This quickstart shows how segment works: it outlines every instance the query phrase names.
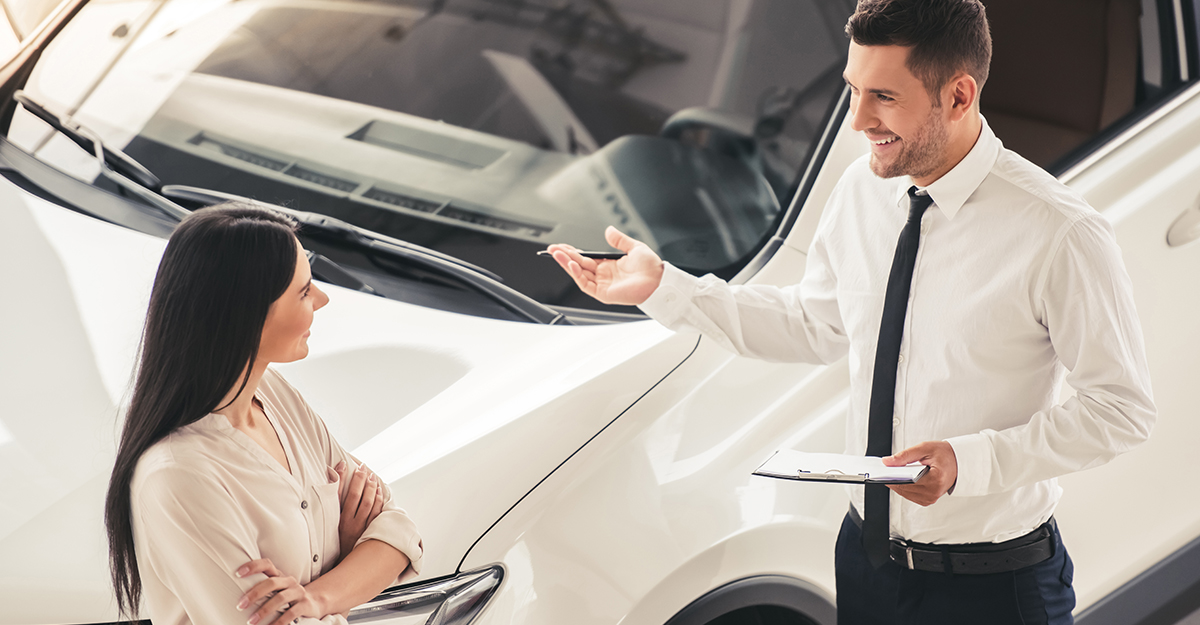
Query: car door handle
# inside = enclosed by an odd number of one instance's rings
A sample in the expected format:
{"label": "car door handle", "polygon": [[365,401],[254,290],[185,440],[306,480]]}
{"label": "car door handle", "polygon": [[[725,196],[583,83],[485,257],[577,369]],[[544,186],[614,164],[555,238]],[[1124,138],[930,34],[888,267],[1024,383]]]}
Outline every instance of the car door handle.
{"label": "car door handle", "polygon": [[1167,242],[1170,247],[1176,247],[1194,241],[1200,237],[1200,202],[1188,209],[1176,219],[1169,229],[1167,235]]}

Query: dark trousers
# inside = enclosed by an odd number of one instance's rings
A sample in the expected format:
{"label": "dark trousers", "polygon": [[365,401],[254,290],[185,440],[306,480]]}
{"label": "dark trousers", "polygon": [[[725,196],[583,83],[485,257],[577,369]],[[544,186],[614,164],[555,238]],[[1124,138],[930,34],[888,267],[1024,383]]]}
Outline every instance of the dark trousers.
{"label": "dark trousers", "polygon": [[861,531],[847,514],[837,540],[835,559],[838,625],[1072,625],[1075,596],[1072,586],[1073,565],[1056,528],[1054,532],[1055,548],[1053,557],[1038,564],[1011,572],[977,575],[939,573],[907,570],[890,561],[879,569],[872,567],[861,544]]}

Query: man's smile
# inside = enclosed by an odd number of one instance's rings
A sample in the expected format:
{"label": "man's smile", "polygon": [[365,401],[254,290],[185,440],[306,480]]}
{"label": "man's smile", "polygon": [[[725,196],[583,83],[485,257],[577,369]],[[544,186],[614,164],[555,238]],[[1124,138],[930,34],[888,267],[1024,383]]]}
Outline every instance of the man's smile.
{"label": "man's smile", "polygon": [[879,135],[873,136],[868,133],[867,138],[871,145],[871,151],[877,158],[891,153],[899,148],[898,144],[901,138],[896,135]]}

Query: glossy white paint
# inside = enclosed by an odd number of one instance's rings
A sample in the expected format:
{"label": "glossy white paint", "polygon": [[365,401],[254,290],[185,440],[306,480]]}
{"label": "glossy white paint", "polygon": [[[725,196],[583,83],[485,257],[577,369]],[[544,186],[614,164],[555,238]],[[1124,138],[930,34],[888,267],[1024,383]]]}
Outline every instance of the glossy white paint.
{"label": "glossy white paint", "polygon": [[695,355],[544,483],[484,537],[463,564],[468,569],[495,561],[505,562],[510,576],[481,623],[661,623],[710,589],[746,576],[767,573],[785,574],[812,582],[832,601],[832,544],[847,503],[843,486],[794,483],[750,475],[755,467],[781,445],[833,451],[842,449],[847,377],[845,366],[779,365],[735,357],[703,339]]}
{"label": "glossy white paint", "polygon": [[[596,327],[546,327],[481,319],[415,307],[329,287],[332,303],[316,317],[309,359],[280,368],[322,414],[340,440],[381,474],[423,528],[427,578],[501,561],[508,576],[479,623],[660,624],[705,592],[740,577],[773,572],[805,580],[832,601],[832,544],[847,501],[841,486],[793,483],[750,476],[753,467],[780,446],[835,451],[842,447],[847,376],[844,362],[825,367],[771,364],[735,357],[692,335],[674,335],[649,322]],[[0,204],[8,239],[0,251],[0,396],[7,398],[0,416],[0,584],[0,624],[114,621],[99,512],[140,325],[162,241],[70,213],[0,181]],[[1160,418],[1150,442],[1104,467],[1066,477],[1058,516],[1077,566],[1076,585],[1081,610],[1200,534],[1200,483],[1163,479],[1184,471],[1200,433],[1190,394],[1200,363],[1199,289],[1200,243],[1168,248],[1165,231],[1182,212],[1200,207],[1200,100],[1190,99],[1074,175],[1070,183],[1114,223],[1134,285],[1147,342]],[[775,284],[795,283],[826,198],[844,167],[866,151],[863,139],[843,124],[797,223],[774,258],[750,281]]]}
{"label": "glossy white paint", "polygon": [[[573,328],[540,327],[438,312],[330,287],[331,304],[316,317],[308,360],[280,367],[324,415],[336,436],[384,477],[421,526],[427,549],[425,577],[452,574],[474,540],[557,465],[683,360],[694,346],[651,323]],[[4,184],[0,196],[12,243],[0,252],[6,267],[0,287],[10,305],[0,309],[0,350],[4,355],[0,391],[9,400],[2,416],[7,441],[0,445],[0,464],[8,476],[0,485],[0,560],[7,564],[0,573],[0,624],[113,621],[100,512],[118,426],[118,406],[125,395],[150,286],[164,242],[66,211]],[[60,600],[69,588],[71,601]]]}

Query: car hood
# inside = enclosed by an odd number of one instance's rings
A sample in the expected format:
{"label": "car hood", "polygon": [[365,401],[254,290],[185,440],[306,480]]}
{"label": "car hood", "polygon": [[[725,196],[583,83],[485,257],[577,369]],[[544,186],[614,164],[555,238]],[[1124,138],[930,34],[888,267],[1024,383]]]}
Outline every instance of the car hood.
{"label": "car hood", "polygon": [[[278,368],[305,396],[343,445],[382,476],[421,529],[426,552],[422,579],[452,574],[476,540],[533,487],[687,357],[696,339],[674,335],[651,321],[588,327],[557,327],[497,321],[422,308],[328,286],[331,302],[314,320],[308,359]],[[150,288],[165,241],[82,216],[0,182],[0,196],[9,239],[0,252],[6,270],[0,278],[6,304],[0,311],[0,393],[7,401],[0,418],[0,463],[6,474],[0,485],[0,603],[0,623],[90,623],[115,621],[102,516],[104,498]]]}

